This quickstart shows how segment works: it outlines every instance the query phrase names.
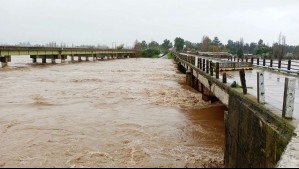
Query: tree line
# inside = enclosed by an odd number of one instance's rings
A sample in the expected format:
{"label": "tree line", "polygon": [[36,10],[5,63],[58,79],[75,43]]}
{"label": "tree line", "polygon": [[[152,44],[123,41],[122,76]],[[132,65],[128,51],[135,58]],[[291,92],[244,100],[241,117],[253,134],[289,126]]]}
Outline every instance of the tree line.
{"label": "tree line", "polygon": [[223,44],[218,37],[214,37],[212,41],[208,36],[203,36],[201,42],[197,43],[192,42],[184,39],[180,37],[174,38],[174,45],[170,40],[166,39],[160,44],[154,41],[148,43],[145,41],[140,42],[137,40],[135,41],[134,50],[138,51],[137,55],[144,57],[156,57],[162,53],[167,54],[169,51],[169,49],[175,50],[179,52],[193,52],[195,53],[199,51],[202,52],[228,52],[239,57],[240,58],[245,57],[251,54],[255,56],[264,58],[283,59],[299,59],[299,46],[287,45],[286,42],[286,37],[280,33],[279,36],[278,41],[272,44],[272,46],[265,44],[263,40],[259,39],[257,42],[245,43],[242,37],[239,41],[228,40],[227,44]]}

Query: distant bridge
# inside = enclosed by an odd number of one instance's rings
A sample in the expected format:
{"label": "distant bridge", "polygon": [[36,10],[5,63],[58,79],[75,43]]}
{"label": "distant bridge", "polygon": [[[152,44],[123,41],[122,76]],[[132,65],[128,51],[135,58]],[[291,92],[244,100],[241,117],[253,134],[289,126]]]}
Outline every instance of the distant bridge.
{"label": "distant bridge", "polygon": [[70,56],[73,62],[75,57],[79,58],[76,60],[81,61],[81,57],[85,57],[88,61],[90,57],[94,60],[107,58],[120,58],[135,57],[135,53],[133,50],[125,49],[108,49],[86,48],[61,48],[39,47],[18,47],[4,46],[0,46],[0,58],[1,66],[3,67],[7,66],[8,62],[11,62],[11,56],[29,55],[30,57],[33,61],[33,63],[37,63],[37,59],[42,59],[42,63],[46,63],[46,59],[51,59],[51,63],[55,63],[56,58],[57,59],[61,59],[62,63],[63,62]]}

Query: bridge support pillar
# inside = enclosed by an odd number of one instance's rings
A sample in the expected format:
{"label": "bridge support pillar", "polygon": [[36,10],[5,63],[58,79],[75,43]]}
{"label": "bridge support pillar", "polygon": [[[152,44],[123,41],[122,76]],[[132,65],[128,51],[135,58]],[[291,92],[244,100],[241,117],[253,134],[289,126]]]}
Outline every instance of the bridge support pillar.
{"label": "bridge support pillar", "polygon": [[84,57],[86,58],[86,61],[89,61],[89,56]]}
{"label": "bridge support pillar", "polygon": [[37,63],[37,57],[35,56],[30,56],[32,59],[32,63]]}
{"label": "bridge support pillar", "polygon": [[3,68],[4,67],[8,66],[8,62],[11,62],[11,56],[0,56],[1,67]]}
{"label": "bridge support pillar", "polygon": [[61,58],[61,63],[65,63],[66,58],[67,60],[67,55],[62,55]]}
{"label": "bridge support pillar", "polygon": [[51,61],[52,64],[55,64],[56,63],[55,58],[52,58]]}
{"label": "bridge support pillar", "polygon": [[192,75],[193,77],[192,72],[190,66],[186,72],[186,83],[188,86],[192,86]]}
{"label": "bridge support pillar", "polygon": [[43,56],[42,59],[42,63],[45,64],[46,64],[46,56]]}
{"label": "bridge support pillar", "polygon": [[71,59],[72,63],[74,60],[74,56],[72,54]]}
{"label": "bridge support pillar", "polygon": [[78,56],[78,61],[81,62],[82,60],[81,56]]}

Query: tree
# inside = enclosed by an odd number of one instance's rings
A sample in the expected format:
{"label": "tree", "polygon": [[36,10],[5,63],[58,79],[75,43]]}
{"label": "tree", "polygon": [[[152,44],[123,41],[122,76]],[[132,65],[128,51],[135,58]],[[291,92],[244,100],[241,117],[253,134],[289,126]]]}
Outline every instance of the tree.
{"label": "tree", "polygon": [[160,47],[159,43],[155,42],[156,41],[152,41],[148,44],[148,48],[151,49],[155,49],[159,50],[160,48]]}
{"label": "tree", "polygon": [[238,59],[239,58],[243,58],[244,54],[242,48],[239,48],[237,52]]}
{"label": "tree", "polygon": [[218,38],[219,37],[214,37],[214,41],[213,39],[212,44],[217,46],[221,44],[221,43]]}
{"label": "tree", "polygon": [[264,44],[262,39],[261,38],[258,42],[258,46],[262,46]]}
{"label": "tree", "polygon": [[206,52],[209,51],[209,46],[211,42],[210,38],[207,36],[203,36],[202,41],[201,50],[202,52]]}
{"label": "tree", "polygon": [[165,39],[161,46],[162,48],[163,49],[167,51],[174,46],[172,44],[170,41],[171,40]]}
{"label": "tree", "polygon": [[294,48],[294,53],[293,53],[295,58],[298,59],[299,59],[299,46],[296,46],[295,50]]}
{"label": "tree", "polygon": [[185,43],[184,39],[183,39],[179,37],[175,38],[174,42],[176,43],[174,45],[177,51],[182,51],[184,47]]}
{"label": "tree", "polygon": [[140,45],[141,45],[142,50],[144,50],[148,48],[148,46],[146,42],[147,41],[142,41]]}

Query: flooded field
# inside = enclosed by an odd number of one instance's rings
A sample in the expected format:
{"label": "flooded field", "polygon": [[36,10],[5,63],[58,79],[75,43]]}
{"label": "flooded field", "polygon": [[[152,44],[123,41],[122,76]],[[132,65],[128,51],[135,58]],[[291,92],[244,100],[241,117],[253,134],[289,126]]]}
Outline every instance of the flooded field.
{"label": "flooded field", "polygon": [[31,65],[29,57],[13,58],[13,62],[8,68],[0,69],[0,167],[223,167],[224,145],[224,130],[223,113],[225,109],[220,103],[212,104],[203,102],[199,93],[185,85],[185,75],[178,73],[173,60],[153,59],[127,59],[91,62],[71,63],[51,65]]}

